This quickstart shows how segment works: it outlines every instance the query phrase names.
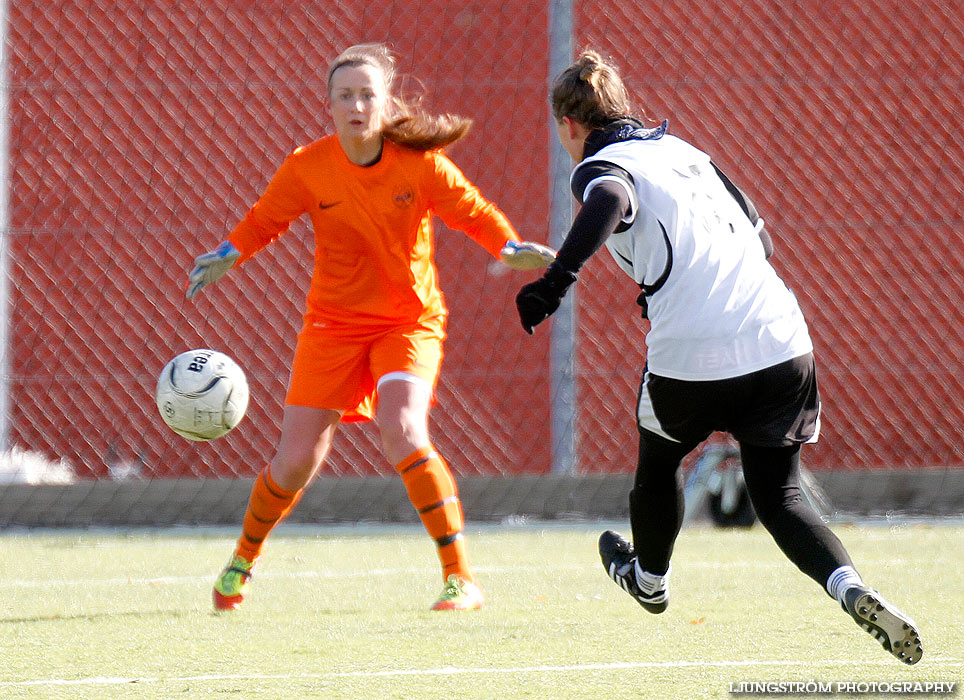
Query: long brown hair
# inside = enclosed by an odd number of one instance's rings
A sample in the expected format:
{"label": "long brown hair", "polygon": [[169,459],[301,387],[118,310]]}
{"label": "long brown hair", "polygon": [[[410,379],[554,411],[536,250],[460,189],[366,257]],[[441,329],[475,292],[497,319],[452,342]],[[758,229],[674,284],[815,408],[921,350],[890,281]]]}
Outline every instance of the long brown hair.
{"label": "long brown hair", "polygon": [[595,50],[583,50],[575,62],[559,74],[551,84],[550,101],[553,115],[558,122],[568,116],[592,129],[601,127],[616,118],[630,116],[630,107],[628,93],[616,67],[602,58]]}
{"label": "long brown hair", "polygon": [[424,151],[445,147],[455,142],[467,133],[472,123],[470,119],[448,113],[439,115],[428,114],[420,105],[420,98],[395,96],[392,92],[395,75],[395,58],[385,44],[360,44],[348,48],[336,57],[329,67],[327,78],[330,93],[331,78],[337,69],[346,66],[371,65],[383,74],[391,110],[390,116],[382,131],[383,137],[403,146]]}

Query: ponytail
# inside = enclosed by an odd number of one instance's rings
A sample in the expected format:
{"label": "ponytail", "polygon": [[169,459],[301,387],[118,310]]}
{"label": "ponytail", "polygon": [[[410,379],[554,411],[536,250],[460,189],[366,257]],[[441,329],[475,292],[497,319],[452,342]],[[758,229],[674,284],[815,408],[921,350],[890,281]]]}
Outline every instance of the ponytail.
{"label": "ponytail", "polygon": [[382,131],[384,137],[396,143],[417,150],[426,151],[448,146],[464,136],[470,129],[472,120],[453,114],[431,115],[418,108],[404,105],[403,116],[396,117]]}
{"label": "ponytail", "polygon": [[575,63],[566,68],[553,82],[550,92],[550,99],[553,115],[558,122],[568,116],[592,129],[600,127],[616,118],[629,116],[630,112],[628,93],[616,68],[603,60],[599,54],[592,50],[583,50]]}

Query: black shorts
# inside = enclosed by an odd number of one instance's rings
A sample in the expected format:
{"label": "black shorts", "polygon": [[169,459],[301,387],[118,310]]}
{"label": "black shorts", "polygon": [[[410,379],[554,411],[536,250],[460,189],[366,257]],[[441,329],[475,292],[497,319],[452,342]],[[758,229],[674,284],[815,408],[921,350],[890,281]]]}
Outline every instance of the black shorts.
{"label": "black shorts", "polygon": [[778,447],[816,441],[819,431],[820,404],[813,354],[808,354],[749,374],[727,379],[706,381],[685,381],[658,376],[646,371],[642,378],[637,406],[637,420],[640,427],[693,449],[715,431],[730,433],[738,442],[764,447]]}

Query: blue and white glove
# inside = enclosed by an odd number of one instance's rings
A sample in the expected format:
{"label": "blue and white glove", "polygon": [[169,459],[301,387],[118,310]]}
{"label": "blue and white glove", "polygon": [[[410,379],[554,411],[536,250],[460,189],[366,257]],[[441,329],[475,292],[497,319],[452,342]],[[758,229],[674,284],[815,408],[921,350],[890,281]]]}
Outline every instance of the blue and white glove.
{"label": "blue and white glove", "polygon": [[515,270],[529,270],[545,268],[555,260],[556,252],[552,248],[536,243],[524,241],[518,242],[510,241],[501,249],[500,256],[502,263]]}
{"label": "blue and white glove", "polygon": [[194,262],[194,267],[189,274],[188,286],[186,295],[189,300],[205,286],[215,282],[225,275],[235,264],[240,256],[240,251],[228,241],[224,241],[213,250],[198,256]]}

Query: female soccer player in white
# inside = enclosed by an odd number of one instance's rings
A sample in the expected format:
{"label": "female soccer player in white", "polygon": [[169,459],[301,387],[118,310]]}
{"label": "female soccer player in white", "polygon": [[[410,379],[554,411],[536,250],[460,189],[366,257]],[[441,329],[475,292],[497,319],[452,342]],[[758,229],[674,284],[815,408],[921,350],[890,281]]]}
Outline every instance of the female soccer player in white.
{"label": "female soccer player in white", "polygon": [[667,121],[652,129],[631,116],[627,92],[617,70],[592,51],[586,51],[552,84],[551,105],[562,145],[577,164],[571,177],[572,192],[582,206],[556,259],[540,279],[523,287],[517,297],[518,312],[527,333],[554,312],[585,261],[605,243],[617,265],[640,286],[639,302],[652,325],[647,336],[647,362],[638,397],[639,458],[630,507],[633,544],[609,530],[600,537],[599,551],[609,576],[650,612],[662,613],[668,605],[670,558],[684,516],[682,460],[715,430],[731,433],[739,443],[747,489],[759,518],[789,559],[828,591],[858,623],[905,664],[920,660],[923,650],[914,623],[863,583],[843,545],[801,497],[799,471],[800,445],[816,440],[819,430],[819,400],[811,339],[798,302],[767,261],[773,247],[755,208],[703,152],[667,133]]}

